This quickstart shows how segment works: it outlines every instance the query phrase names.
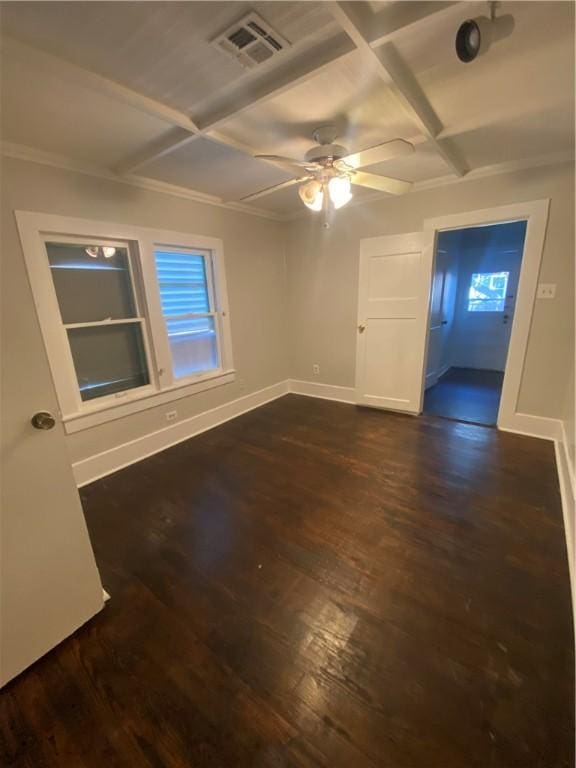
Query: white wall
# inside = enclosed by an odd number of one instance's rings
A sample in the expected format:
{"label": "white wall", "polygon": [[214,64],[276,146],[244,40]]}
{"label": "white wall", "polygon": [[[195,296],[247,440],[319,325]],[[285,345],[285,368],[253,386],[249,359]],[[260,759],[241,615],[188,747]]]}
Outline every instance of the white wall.
{"label": "white wall", "polygon": [[[3,162],[5,219],[2,260],[8,259],[15,274],[25,280],[24,263],[12,212],[19,209],[166,228],[223,238],[225,248],[237,382],[177,401],[180,421],[288,378],[317,381],[351,388],[354,383],[358,254],[360,238],[383,234],[421,230],[424,218],[525,200],[551,197],[550,215],[540,280],[559,284],[556,300],[536,303],[518,407],[523,413],[562,418],[574,336],[573,308],[573,171],[569,165],[542,168],[458,183],[340,210],[331,229],[323,229],[318,218],[307,212],[295,222],[281,223],[39,164],[10,159]],[[72,462],[78,461],[166,427],[165,407],[153,408],[67,437]],[[21,338],[22,355],[39,341],[28,337],[26,330]],[[22,295],[22,313],[35,312],[29,294]],[[320,376],[313,377],[312,364],[320,364]]]}
{"label": "white wall", "polygon": [[[574,338],[574,231],[574,173],[570,163],[471,180],[342,209],[338,212],[331,229],[324,230],[318,218],[306,212],[288,228],[288,324],[291,335],[291,374],[293,378],[349,387],[354,386],[359,242],[361,238],[388,234],[422,231],[423,219],[518,202],[549,198],[551,202],[540,280],[558,284],[555,300],[536,302],[517,409],[524,413],[556,418],[561,417],[570,364],[569,357]],[[312,364],[320,365],[320,375],[314,378]]]}
{"label": "white wall", "polygon": [[[288,378],[287,344],[285,319],[285,228],[283,224],[254,216],[48,166],[12,159],[4,159],[2,166],[3,178],[3,198],[2,263],[18,280],[18,284],[26,284],[25,266],[13,214],[13,210],[25,210],[161,228],[222,238],[225,254],[236,382],[178,400],[178,417],[182,420]],[[67,436],[71,460],[75,462],[166,427],[165,407],[156,407]],[[27,324],[19,328],[18,354],[27,355],[39,345],[35,327]],[[35,315],[35,311],[30,292],[26,291],[19,297],[23,316]]]}

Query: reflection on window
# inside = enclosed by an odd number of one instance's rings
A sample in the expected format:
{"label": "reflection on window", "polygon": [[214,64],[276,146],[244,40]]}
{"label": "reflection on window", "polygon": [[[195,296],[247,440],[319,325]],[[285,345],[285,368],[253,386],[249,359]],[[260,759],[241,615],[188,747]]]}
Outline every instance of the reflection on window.
{"label": "reflection on window", "polygon": [[505,304],[509,272],[503,271],[504,272],[474,273],[472,276],[468,294],[468,311],[473,312],[503,312],[505,308]]}

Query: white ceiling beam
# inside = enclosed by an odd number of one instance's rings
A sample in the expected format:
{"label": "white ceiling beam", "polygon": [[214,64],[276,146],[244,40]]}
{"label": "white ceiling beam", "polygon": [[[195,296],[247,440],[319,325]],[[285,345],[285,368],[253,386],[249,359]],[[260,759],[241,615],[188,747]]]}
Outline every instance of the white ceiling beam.
{"label": "white ceiling beam", "polygon": [[197,134],[192,134],[188,131],[179,127],[175,127],[166,134],[148,144],[122,161],[122,162],[114,168],[115,172],[121,175],[133,173],[154,160],[162,157],[189,142],[191,138],[196,138]]}
{"label": "white ceiling beam", "polygon": [[40,71],[50,73],[56,76],[108,95],[124,104],[128,104],[141,111],[175,126],[182,128],[192,133],[198,132],[198,128],[190,117],[183,112],[146,96],[126,86],[90,71],[73,63],[21,42],[13,38],[2,36],[2,49],[19,60],[28,63],[33,63]]}
{"label": "white ceiling beam", "polygon": [[257,105],[280,95],[286,91],[309,80],[337,61],[355,50],[355,46],[347,34],[339,34],[319,44],[310,52],[297,59],[290,59],[283,64],[279,64],[274,71],[251,84],[246,85],[242,90],[236,89],[221,97],[203,114],[196,116],[200,130],[204,132],[211,131]]}
{"label": "white ceiling beam", "polygon": [[436,2],[429,0],[412,0],[411,2],[395,3],[390,7],[386,7],[371,18],[369,27],[365,30],[370,47],[376,48],[402,35],[413,32],[417,28],[422,26],[423,22],[437,22],[441,19],[454,13],[455,9],[463,4],[459,2]]}
{"label": "white ceiling beam", "polygon": [[251,155],[256,154],[254,149],[228,138],[217,130],[223,124],[235,118],[258,104],[273,98],[317,75],[324,69],[339,59],[357,49],[346,33],[341,33],[316,47],[311,54],[307,54],[296,60],[290,60],[270,73],[242,89],[231,89],[227,95],[222,96],[197,118],[198,134],[184,136],[175,131],[171,134],[174,144],[170,145],[170,135],[166,143],[160,142],[157,146],[151,145],[121,164],[119,171],[124,173],[131,172],[168,154],[179,149],[200,136],[216,141]]}
{"label": "white ceiling beam", "polygon": [[174,130],[123,161],[115,171],[125,174],[131,173],[155,159],[164,155],[202,135],[211,141],[224,144],[246,154],[253,155],[257,150],[227,137],[216,131],[203,134],[191,116],[119,83],[92,72],[71,62],[7,36],[2,36],[2,50],[7,52],[18,61],[31,63],[40,70],[78,85],[110,96],[118,101],[159,119],[173,126]]}
{"label": "white ceiling beam", "polygon": [[443,130],[443,126],[409,68],[404,63],[391,43],[386,43],[377,49],[372,48],[370,42],[370,29],[374,16],[369,5],[364,2],[334,2],[329,4],[333,15],[342,28],[350,37],[358,48],[374,66],[377,73],[387,84],[391,84],[397,97],[407,114],[425,135],[456,176],[464,176],[469,170],[447,143],[437,138],[439,133]]}

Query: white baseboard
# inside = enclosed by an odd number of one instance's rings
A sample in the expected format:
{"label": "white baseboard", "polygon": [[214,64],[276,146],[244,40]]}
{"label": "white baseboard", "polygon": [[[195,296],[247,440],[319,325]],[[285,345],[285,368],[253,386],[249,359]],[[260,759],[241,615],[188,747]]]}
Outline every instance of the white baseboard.
{"label": "white baseboard", "polygon": [[74,475],[78,488],[118,470],[128,466],[178,443],[188,439],[280,397],[290,392],[288,381],[283,381],[199,414],[192,417],[85,459],[72,464]]}
{"label": "white baseboard", "polygon": [[425,379],[425,390],[426,390],[435,385],[439,381],[439,376],[438,372],[434,371],[434,372],[426,374]]}
{"label": "white baseboard", "polygon": [[291,393],[352,404],[356,403],[355,396],[355,390],[351,387],[345,387],[337,385],[332,385],[314,382],[290,379],[289,382],[289,390]]}
{"label": "white baseboard", "polygon": [[[561,423],[561,438],[555,441],[555,453],[561,496],[564,526],[569,566],[573,611],[576,607],[576,574],[575,549],[576,543],[575,539],[576,513],[576,485],[573,465],[570,459],[567,437],[564,422]],[[574,619],[576,623],[576,613]]]}
{"label": "white baseboard", "polygon": [[447,364],[441,368],[436,371],[426,374],[425,381],[425,390],[436,384],[442,376],[443,376],[449,371],[452,366],[451,364]]}
{"label": "white baseboard", "polygon": [[561,440],[561,434],[562,422],[557,419],[521,413],[515,413],[504,420],[498,422],[498,429],[519,434],[551,440]]}

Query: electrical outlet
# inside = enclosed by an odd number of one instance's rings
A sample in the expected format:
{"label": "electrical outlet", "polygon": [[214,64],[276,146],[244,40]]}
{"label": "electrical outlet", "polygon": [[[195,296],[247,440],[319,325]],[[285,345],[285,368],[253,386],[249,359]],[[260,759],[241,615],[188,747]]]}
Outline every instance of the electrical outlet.
{"label": "electrical outlet", "polygon": [[313,374],[315,375],[319,375],[320,371],[320,366],[317,364],[313,364]]}
{"label": "electrical outlet", "polygon": [[172,411],[166,412],[166,420],[169,421],[173,421],[177,419],[177,412],[178,411],[174,410]]}
{"label": "electrical outlet", "polygon": [[555,298],[556,284],[551,284],[539,283],[537,291],[537,298],[542,299],[551,299]]}

